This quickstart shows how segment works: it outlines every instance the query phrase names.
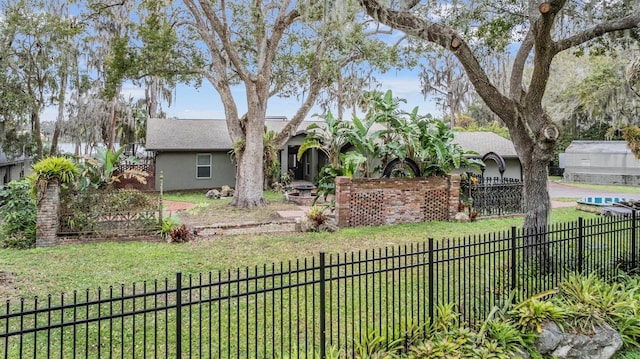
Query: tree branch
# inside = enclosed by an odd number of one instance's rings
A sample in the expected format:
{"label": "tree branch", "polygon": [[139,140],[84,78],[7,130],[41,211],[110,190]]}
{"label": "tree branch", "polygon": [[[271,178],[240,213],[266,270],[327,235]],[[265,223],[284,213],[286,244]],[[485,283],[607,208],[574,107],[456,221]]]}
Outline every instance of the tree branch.
{"label": "tree branch", "polygon": [[[251,80],[250,72],[246,68],[234,47],[229,36],[229,30],[226,23],[222,23],[221,21],[215,13],[210,2],[206,0],[200,0],[199,3],[206,17],[216,33],[222,44],[222,47],[241,78],[243,82],[250,82]],[[193,6],[193,0],[184,0],[185,3],[191,3]]]}
{"label": "tree branch", "polygon": [[640,14],[634,14],[623,18],[602,23],[573,36],[556,42],[555,47],[555,52],[558,53],[596,38],[610,32],[618,31],[627,29],[638,28],[640,27]]}
{"label": "tree branch", "polygon": [[279,15],[274,25],[271,37],[268,41],[267,55],[267,59],[270,59],[268,66],[270,67],[273,59],[275,58],[278,47],[279,42],[287,28],[293,24],[300,16],[299,10],[295,9],[289,12],[284,15],[282,15],[284,8],[281,8]]}
{"label": "tree branch", "polygon": [[509,95],[512,100],[519,101],[522,96],[523,88],[523,78],[526,61],[534,45],[533,33],[530,29],[527,33],[515,57],[509,87],[510,95]]}
{"label": "tree branch", "polygon": [[399,12],[384,7],[376,0],[358,0],[369,16],[382,23],[409,34],[436,44],[452,52],[457,58],[465,69],[470,81],[474,86],[476,90],[490,108],[504,121],[509,121],[513,110],[512,101],[501,93],[491,82],[484,70],[468,45],[451,27],[441,24],[429,23],[407,12]]}
{"label": "tree branch", "polygon": [[321,75],[321,65],[327,45],[323,40],[318,46],[310,73],[310,86],[307,98],[306,99],[289,122],[278,134],[274,140],[274,142],[278,147],[282,147],[294,133],[305,118],[315,102],[324,82],[320,75]]}

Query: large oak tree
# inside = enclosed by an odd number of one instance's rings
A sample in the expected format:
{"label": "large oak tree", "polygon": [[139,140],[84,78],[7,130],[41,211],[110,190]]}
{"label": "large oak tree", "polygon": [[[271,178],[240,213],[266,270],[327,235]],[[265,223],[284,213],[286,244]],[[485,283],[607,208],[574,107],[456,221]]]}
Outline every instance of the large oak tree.
{"label": "large oak tree", "polygon": [[[339,26],[339,18],[327,18],[324,3],[315,1],[297,1],[285,0],[275,1],[253,0],[234,1],[184,0],[167,11],[167,16],[177,18],[174,27],[180,39],[180,46],[187,46],[192,53],[192,73],[209,82],[218,94],[223,106],[230,137],[234,145],[234,155],[237,165],[235,194],[231,204],[241,208],[249,208],[263,205],[263,179],[264,127],[269,101],[273,96],[298,97],[300,106],[284,129],[274,139],[274,144],[280,147],[288,140],[308,114],[321,91],[339,77],[340,69],[350,63],[364,61],[370,56],[387,59],[383,54],[389,54],[386,44],[368,36],[369,29],[355,21],[349,28]],[[344,14],[352,18],[355,12],[353,6],[346,8]],[[244,87],[242,95],[234,94],[234,84]],[[246,114],[239,104],[246,98]]]}
{"label": "large oak tree", "polygon": [[[596,40],[616,41],[620,39],[608,35],[632,28],[636,36],[640,22],[640,4],[632,1],[589,1],[583,2],[560,0],[519,2],[503,1],[457,2],[453,1],[425,2],[418,0],[401,1],[399,5],[390,5],[379,0],[358,0],[368,15],[386,25],[404,32],[409,35],[438,45],[454,54],[465,70],[476,91],[486,104],[507,126],[523,167],[525,190],[525,228],[532,229],[546,226],[550,207],[547,184],[547,167],[553,156],[553,148],[560,131],[545,111],[542,101],[546,89],[550,81],[550,66],[555,56],[570,49],[582,47]],[[483,51],[501,48],[515,52],[508,91],[502,91],[492,82],[480,60]],[[445,5],[446,16],[433,16],[432,9],[439,5]],[[528,77],[525,72],[528,63],[533,67]]]}

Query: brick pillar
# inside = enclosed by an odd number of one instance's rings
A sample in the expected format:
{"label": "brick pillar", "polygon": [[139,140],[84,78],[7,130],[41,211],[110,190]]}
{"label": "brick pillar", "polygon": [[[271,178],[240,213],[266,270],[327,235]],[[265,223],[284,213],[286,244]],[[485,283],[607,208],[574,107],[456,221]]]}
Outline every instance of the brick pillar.
{"label": "brick pillar", "polygon": [[449,174],[449,216],[448,220],[452,220],[455,216],[458,211],[459,206],[460,202],[460,188],[461,176],[458,174]]}
{"label": "brick pillar", "polygon": [[336,194],[335,203],[336,203],[335,212],[336,220],[338,227],[342,228],[349,227],[350,217],[351,184],[351,178],[343,176],[340,176],[335,179],[336,190]]}
{"label": "brick pillar", "polygon": [[43,193],[39,188],[38,193],[38,198],[36,230],[36,247],[49,247],[58,245],[57,232],[59,221],[60,193],[60,189],[58,181],[54,179],[48,181],[46,188]]}

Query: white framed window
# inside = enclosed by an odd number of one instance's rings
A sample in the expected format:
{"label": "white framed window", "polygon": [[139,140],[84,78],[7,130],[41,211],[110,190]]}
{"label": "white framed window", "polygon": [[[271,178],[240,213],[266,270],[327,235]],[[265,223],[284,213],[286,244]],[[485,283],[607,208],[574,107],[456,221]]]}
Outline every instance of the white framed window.
{"label": "white framed window", "polygon": [[210,179],[212,176],[212,154],[196,154],[196,179]]}

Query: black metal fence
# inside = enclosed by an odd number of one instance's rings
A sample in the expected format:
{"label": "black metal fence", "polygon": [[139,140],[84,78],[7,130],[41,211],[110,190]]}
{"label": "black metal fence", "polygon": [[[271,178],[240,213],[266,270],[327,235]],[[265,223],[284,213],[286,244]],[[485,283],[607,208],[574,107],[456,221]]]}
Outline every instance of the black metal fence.
{"label": "black metal fence", "polygon": [[470,202],[472,209],[481,217],[510,214],[518,214],[523,213],[523,191],[524,187],[522,181],[518,179],[507,178],[474,176],[469,175],[468,179],[462,183],[461,190],[461,198]]}
{"label": "black metal fence", "polygon": [[513,299],[509,294],[515,291],[517,300],[557,286],[572,272],[597,272],[606,278],[615,277],[622,270],[632,270],[638,266],[637,220],[635,214],[630,218],[600,218],[555,225],[541,231],[526,233],[516,228],[503,232],[455,239],[433,240],[412,245],[335,255],[322,253],[316,257],[282,263],[188,276],[177,273],[174,279],[79,292],[6,303],[0,311],[0,358],[123,358],[323,358],[327,350],[340,349],[345,357],[351,357],[349,350],[373,333],[389,339],[398,337],[417,324],[428,322],[434,316],[436,304],[455,303],[464,322],[481,322],[494,306]]}

